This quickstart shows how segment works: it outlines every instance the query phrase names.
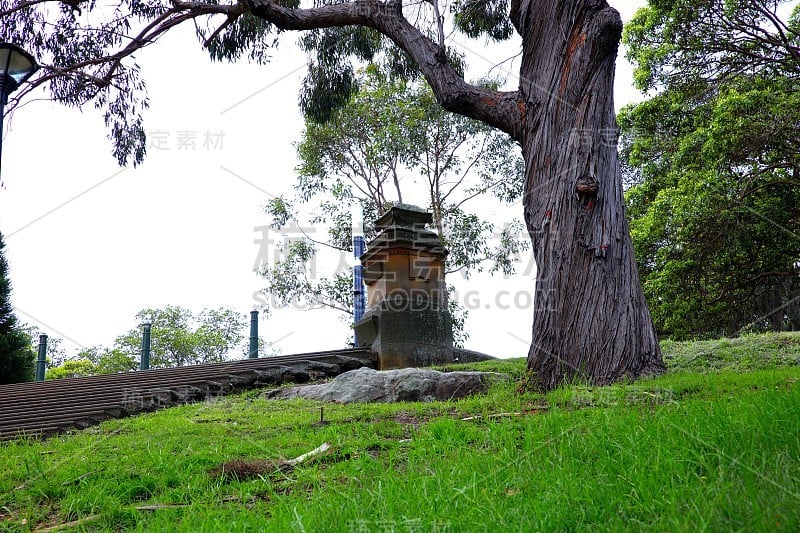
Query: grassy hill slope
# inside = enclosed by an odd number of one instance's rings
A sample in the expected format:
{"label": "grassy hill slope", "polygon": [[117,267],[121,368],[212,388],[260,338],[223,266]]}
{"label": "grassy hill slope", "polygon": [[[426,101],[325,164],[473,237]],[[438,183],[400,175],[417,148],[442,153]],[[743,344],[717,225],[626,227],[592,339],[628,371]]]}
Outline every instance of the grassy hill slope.
{"label": "grassy hill slope", "polygon": [[[800,334],[782,334],[689,343],[663,343],[670,372],[662,377],[602,388],[574,385],[543,395],[517,390],[524,374],[524,360],[493,361],[467,366],[511,373],[518,382],[496,385],[488,395],[459,401],[426,404],[338,405],[301,401],[277,402],[264,400],[258,391],[103,424],[82,432],[47,440],[0,444],[0,529],[23,531],[42,529],[184,531],[446,531],[649,530],[656,531],[799,530],[800,517]],[[299,456],[327,442],[332,452],[289,468],[279,461]],[[238,475],[219,475],[224,463],[237,460]]]}

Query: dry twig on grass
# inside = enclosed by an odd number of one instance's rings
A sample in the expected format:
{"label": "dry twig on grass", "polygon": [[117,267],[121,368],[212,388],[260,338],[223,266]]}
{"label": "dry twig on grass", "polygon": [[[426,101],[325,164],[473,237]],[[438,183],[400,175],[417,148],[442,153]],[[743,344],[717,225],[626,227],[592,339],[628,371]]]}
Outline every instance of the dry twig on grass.
{"label": "dry twig on grass", "polygon": [[208,471],[213,478],[225,478],[241,480],[262,476],[268,476],[280,473],[286,473],[291,471],[298,465],[313,458],[317,458],[330,453],[332,446],[328,443],[323,443],[322,445],[302,455],[290,460],[276,461],[264,459],[237,459],[226,462]]}
{"label": "dry twig on grass", "polygon": [[101,515],[97,514],[95,515],[91,515],[83,518],[60,524],[54,526],[36,529],[36,533],[41,533],[57,531],[68,528],[71,528],[81,526],[99,519]]}
{"label": "dry twig on grass", "polygon": [[102,469],[98,469],[98,470],[91,471],[81,475],[76,478],[69,480],[66,481],[61,484],[62,487],[75,483],[76,483],[94,474],[98,473],[102,471]]}
{"label": "dry twig on grass", "polygon": [[522,416],[526,413],[518,412],[503,412],[505,413],[500,413],[485,415],[478,415],[461,418],[461,421],[470,421],[484,419],[488,419],[518,416]]}

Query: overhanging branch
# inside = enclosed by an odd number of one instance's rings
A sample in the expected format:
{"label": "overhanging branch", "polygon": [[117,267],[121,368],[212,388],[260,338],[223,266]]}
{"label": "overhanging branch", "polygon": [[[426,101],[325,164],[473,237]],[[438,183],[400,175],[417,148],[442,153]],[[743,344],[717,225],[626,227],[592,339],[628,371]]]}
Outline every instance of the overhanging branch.
{"label": "overhanging branch", "polygon": [[[228,19],[214,33],[213,38],[233,20],[247,12],[283,30],[303,31],[329,27],[358,26],[373,28],[386,36],[411,57],[432,88],[438,102],[444,109],[478,120],[503,131],[520,141],[525,106],[518,91],[506,92],[492,90],[467,83],[448,61],[439,44],[433,41],[405,18],[402,12],[402,0],[359,0],[305,9],[294,9],[282,6],[274,0],[239,0],[233,3],[221,4],[193,1],[171,0],[171,6],[148,22],[139,32],[115,52],[102,57],[94,57],[66,67],[43,65],[42,74],[31,82],[17,96],[60,76],[81,77],[100,91],[112,84],[122,62],[172,29],[186,21],[216,15],[225,15]],[[38,5],[47,0],[24,0],[16,7],[23,9]]]}
{"label": "overhanging branch", "polygon": [[398,0],[379,2],[375,0],[361,0],[306,9],[292,9],[281,6],[273,0],[246,0],[252,14],[265,20],[284,30],[310,30],[328,27],[361,26],[374,28],[389,38],[400,48],[410,55],[431,86],[440,105],[447,110],[476,119],[502,130],[519,140],[520,110],[519,93],[494,91],[469,84],[458,74],[440,53],[440,47],[409,22],[402,14],[402,3]]}

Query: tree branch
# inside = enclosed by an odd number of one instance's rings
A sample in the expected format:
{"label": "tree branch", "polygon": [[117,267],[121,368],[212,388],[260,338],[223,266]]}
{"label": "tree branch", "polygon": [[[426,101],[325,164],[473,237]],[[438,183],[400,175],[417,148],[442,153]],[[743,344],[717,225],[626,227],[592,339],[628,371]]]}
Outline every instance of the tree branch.
{"label": "tree branch", "polygon": [[32,0],[20,2],[11,7],[0,12],[0,17],[6,17],[16,12],[24,9],[38,4],[42,4],[52,0]]}
{"label": "tree branch", "polygon": [[308,30],[328,27],[359,26],[371,27],[385,35],[412,57],[432,88],[440,105],[447,110],[476,119],[500,129],[520,141],[520,96],[517,91],[509,92],[494,91],[468,84],[441,55],[439,46],[406,20],[402,13],[402,2],[398,0],[379,2],[375,0],[361,0],[306,9],[292,9],[281,6],[273,0],[245,0],[252,14],[273,24],[282,30]]}
{"label": "tree branch", "polygon": [[215,38],[239,17],[239,14],[232,14],[228,16],[228,17],[204,42],[204,46],[207,47],[212,43]]}

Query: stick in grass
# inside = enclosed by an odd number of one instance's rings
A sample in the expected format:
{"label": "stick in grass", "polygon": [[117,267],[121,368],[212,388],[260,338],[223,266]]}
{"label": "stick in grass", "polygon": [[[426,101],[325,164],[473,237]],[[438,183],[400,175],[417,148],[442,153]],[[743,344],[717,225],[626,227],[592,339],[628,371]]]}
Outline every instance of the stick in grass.
{"label": "stick in grass", "polygon": [[71,480],[66,481],[61,484],[62,487],[65,486],[78,482],[85,478],[102,471],[102,469],[98,469],[100,470],[96,470],[88,472],[79,476],[78,477]]}
{"label": "stick in grass", "polygon": [[522,416],[526,413],[516,412],[509,412],[507,413],[500,413],[485,415],[478,415],[466,417],[461,419],[461,421],[469,421],[482,419],[486,418],[487,419],[517,416]]}
{"label": "stick in grass", "polygon": [[321,445],[313,450],[295,458],[284,462],[286,464],[290,465],[293,467],[309,459],[326,453],[331,449],[331,445],[326,442]]}
{"label": "stick in grass", "polygon": [[37,533],[42,532],[49,532],[58,531],[63,529],[77,527],[99,519],[102,515],[96,514],[97,515],[92,515],[65,523],[56,525],[51,527],[40,528],[35,530]]}
{"label": "stick in grass", "polygon": [[224,477],[242,480],[254,477],[267,476],[282,472],[288,472],[294,469],[298,465],[306,461],[323,455],[329,452],[333,447],[328,443],[324,443],[320,446],[302,455],[290,460],[280,461],[276,461],[261,459],[234,459],[212,469],[209,473],[215,478]]}

